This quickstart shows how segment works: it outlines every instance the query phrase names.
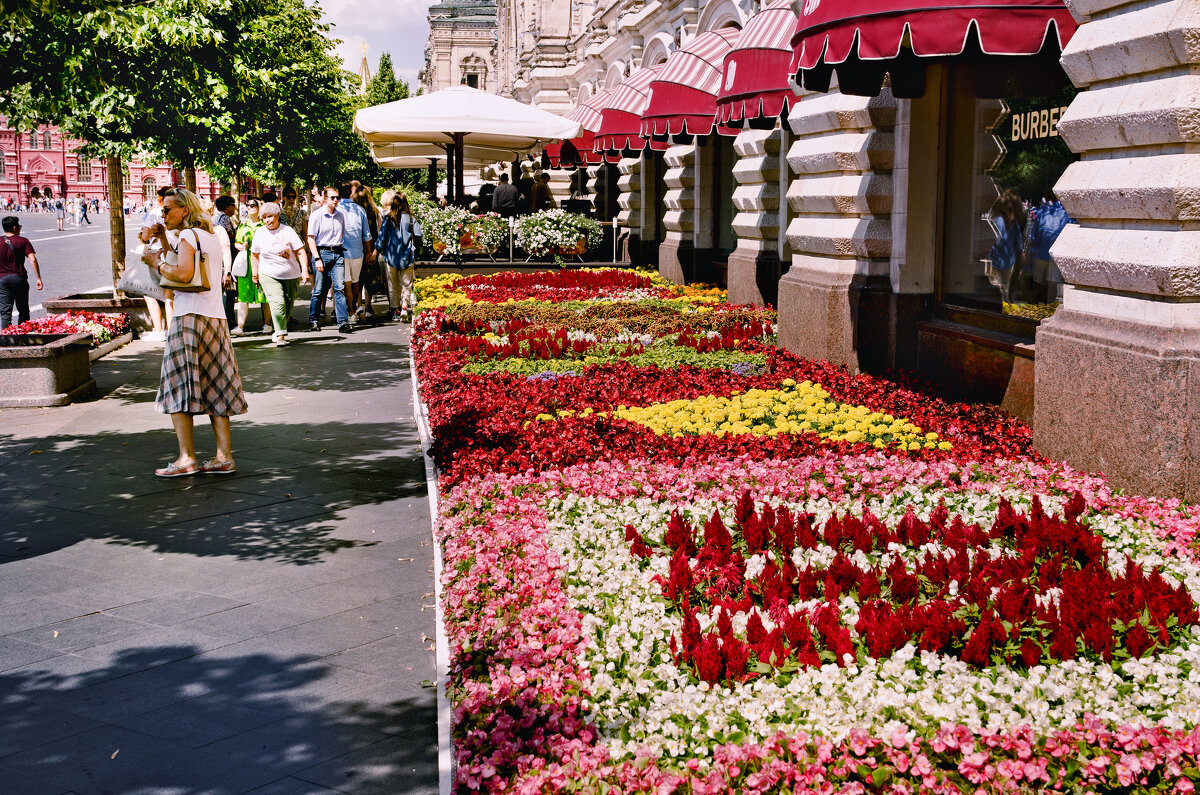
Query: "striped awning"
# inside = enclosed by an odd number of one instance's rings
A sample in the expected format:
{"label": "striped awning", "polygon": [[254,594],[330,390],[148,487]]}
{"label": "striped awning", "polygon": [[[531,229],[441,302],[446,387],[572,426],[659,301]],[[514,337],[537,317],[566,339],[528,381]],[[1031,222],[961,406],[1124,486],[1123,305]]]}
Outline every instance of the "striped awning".
{"label": "striped awning", "polygon": [[[648,142],[641,134],[641,119],[650,98],[650,85],[664,65],[641,68],[614,88],[606,106],[601,111],[602,121],[599,129],[594,136],[594,151],[616,154],[625,151],[639,151],[645,148]],[[665,149],[667,145],[649,141],[653,149]]]}
{"label": "striped awning", "polygon": [[796,32],[798,19],[790,0],[775,0],[768,7],[750,19],[730,53],[725,57],[722,84],[716,100],[716,123],[720,132],[735,135],[739,126],[759,120],[773,124],[775,120],[786,114],[789,107],[797,99],[790,85],[790,66],[793,53],[792,40]]}
{"label": "striped awning", "polygon": [[[1078,25],[1061,0],[845,0],[805,0],[793,42],[792,71],[800,76],[806,87],[826,91],[831,67],[846,64],[848,68],[875,62],[876,72],[883,67],[877,62],[963,55],[969,47],[982,56],[1030,56],[1040,53],[1047,44],[1056,44],[1059,51],[1068,43]],[[859,93],[845,90],[843,72],[839,68],[839,88],[845,93]]]}
{"label": "striped awning", "polygon": [[555,168],[559,167],[565,150],[568,160],[575,161],[567,165],[577,164],[597,165],[603,160],[602,155],[594,150],[594,138],[601,125],[602,119],[601,111],[607,104],[612,95],[611,89],[603,89],[565,114],[565,118],[579,122],[581,127],[581,136],[562,142],[558,145],[547,146],[545,150]]}
{"label": "striped awning", "polygon": [[721,86],[722,72],[725,58],[733,48],[742,32],[736,28],[723,28],[700,34],[670,55],[651,85],[650,99],[643,114],[640,128],[643,137],[664,140],[671,136],[708,135],[712,130],[716,108],[716,98]]}

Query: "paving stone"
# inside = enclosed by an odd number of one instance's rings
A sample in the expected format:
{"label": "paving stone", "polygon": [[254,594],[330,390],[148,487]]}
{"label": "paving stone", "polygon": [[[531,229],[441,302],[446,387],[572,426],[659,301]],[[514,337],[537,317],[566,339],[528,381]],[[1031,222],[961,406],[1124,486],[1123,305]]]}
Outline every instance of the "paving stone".
{"label": "paving stone", "polygon": [[[103,726],[101,722],[65,711],[49,708],[35,703],[18,706],[5,706],[3,716],[3,732],[0,732],[0,759],[19,752]],[[11,782],[5,781],[5,787],[12,787]],[[10,793],[22,790],[9,789]]]}
{"label": "paving stone", "polygon": [[53,657],[58,656],[62,652],[52,651],[44,647],[22,642],[12,638],[0,637],[0,672],[20,667]]}
{"label": "paving stone", "polygon": [[136,603],[112,610],[111,614],[124,618],[156,624],[171,625],[245,605],[245,602],[202,593],[182,591]]}
{"label": "paving stone", "polygon": [[[58,622],[66,619],[78,617],[90,611],[78,605],[65,603],[45,598],[35,598],[4,605],[0,612],[0,635],[7,635],[23,630]],[[0,569],[0,575],[4,570]]]}
{"label": "paving stone", "polygon": [[122,719],[116,722],[127,728],[194,748],[198,748],[280,720],[279,714],[251,709],[234,702],[229,698],[219,695],[198,697]]}
{"label": "paving stone", "polygon": [[358,795],[408,793],[412,795],[435,795],[438,791],[436,780],[438,770],[436,745],[414,743],[411,738],[393,737],[299,772],[295,777],[321,785]]}
{"label": "paving stone", "polygon": [[246,795],[338,795],[338,791],[292,777],[285,777],[253,791]]}
{"label": "paving stone", "polygon": [[59,653],[76,651],[145,632],[146,625],[103,614],[91,614],[11,634],[6,638],[35,644]]}
{"label": "paving stone", "polygon": [[383,741],[387,736],[367,726],[341,723],[315,715],[296,715],[206,746],[204,750],[229,760],[235,767],[242,764],[274,771],[280,775],[289,775],[337,758],[360,748]]}
{"label": "paving stone", "polygon": [[184,623],[182,627],[196,629],[206,634],[233,642],[268,634],[313,620],[315,615],[311,612],[300,612],[295,610],[273,609],[260,604],[253,604],[214,614]]}

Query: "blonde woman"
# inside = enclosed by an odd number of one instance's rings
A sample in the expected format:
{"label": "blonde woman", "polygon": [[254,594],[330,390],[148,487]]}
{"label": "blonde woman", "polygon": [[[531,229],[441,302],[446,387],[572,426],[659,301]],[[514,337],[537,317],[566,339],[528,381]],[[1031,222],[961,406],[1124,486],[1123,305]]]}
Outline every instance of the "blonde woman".
{"label": "blonde woman", "polygon": [[[230,417],[247,411],[240,374],[234,354],[222,300],[223,254],[221,245],[195,193],[173,187],[163,196],[163,225],[177,234],[175,246],[160,227],[158,234],[163,251],[174,250],[177,256],[174,264],[160,258],[157,268],[177,281],[189,281],[194,274],[196,250],[202,253],[201,267],[205,267],[209,289],[199,292],[179,292],[175,293],[174,316],[166,339],[156,409],[171,416],[179,448],[179,457],[154,473],[159,477],[170,478],[200,474],[230,475],[237,471],[231,449]],[[197,460],[194,445],[194,415],[209,415],[216,440],[216,455],[201,465]]]}

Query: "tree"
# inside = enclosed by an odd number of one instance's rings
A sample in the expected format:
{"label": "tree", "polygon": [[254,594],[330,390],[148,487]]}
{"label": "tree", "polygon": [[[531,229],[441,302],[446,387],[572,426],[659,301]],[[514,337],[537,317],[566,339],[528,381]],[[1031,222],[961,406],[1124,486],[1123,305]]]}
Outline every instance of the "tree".
{"label": "tree", "polygon": [[390,53],[385,51],[381,54],[377,72],[368,84],[362,106],[367,107],[388,103],[408,98],[410,94],[408,83],[396,77]]}
{"label": "tree", "polygon": [[[120,174],[120,160],[134,150],[146,150],[183,166],[186,174],[200,164],[231,172],[246,171],[236,161],[253,159],[256,165],[282,160],[315,145],[314,131],[328,125],[328,108],[337,106],[345,92],[318,9],[296,0],[159,0],[120,5],[97,0],[85,5],[76,0],[23,0],[25,14],[0,35],[0,49],[12,90],[0,93],[0,110],[15,127],[56,122],[69,134],[87,141],[85,154],[106,156],[111,174]],[[114,283],[123,268],[125,252],[123,220],[112,223]],[[111,180],[110,201],[121,206],[120,180]],[[253,147],[250,158],[239,153],[238,147]]]}

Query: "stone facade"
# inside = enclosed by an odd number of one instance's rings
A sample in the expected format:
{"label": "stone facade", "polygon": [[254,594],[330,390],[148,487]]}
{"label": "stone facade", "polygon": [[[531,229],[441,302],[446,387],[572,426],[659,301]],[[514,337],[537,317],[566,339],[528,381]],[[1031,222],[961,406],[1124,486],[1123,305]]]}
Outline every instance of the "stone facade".
{"label": "stone facade", "polygon": [[1047,454],[1086,469],[1096,469],[1140,491],[1200,498],[1200,235],[1195,227],[1200,215],[1196,184],[1200,181],[1200,158],[1188,148],[1200,141],[1200,97],[1194,72],[1200,63],[1200,12],[1188,1],[1121,3],[1105,0],[1077,0],[1068,4],[1082,25],[1062,55],[1062,65],[1080,93],[1058,125],[1061,135],[1082,158],[1068,168],[1056,187],[1061,202],[1080,223],[1065,230],[1052,249],[1068,284],[1062,309],[1040,327],[1037,338],[1034,428],[1036,446]]}
{"label": "stone facade", "polygon": [[428,14],[430,34],[426,49],[426,65],[420,76],[420,82],[427,93],[457,85],[464,84],[497,94],[503,84],[497,77],[496,51],[497,21],[497,4],[488,0],[444,0],[430,6]]}
{"label": "stone facade", "polygon": [[[53,198],[83,196],[88,199],[107,199],[107,166],[101,158],[83,159],[76,153],[84,142],[64,136],[58,127],[43,125],[32,131],[10,129],[6,119],[0,118],[0,198],[11,197],[16,204],[28,206],[33,198],[46,196]],[[136,158],[127,162],[128,178],[125,183],[126,194],[138,201],[166,185],[183,185],[183,172],[166,163],[152,164]],[[215,198],[220,195],[220,187],[202,171],[197,171],[199,195]]]}

